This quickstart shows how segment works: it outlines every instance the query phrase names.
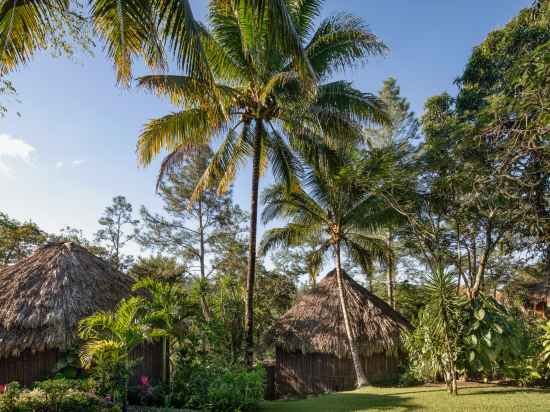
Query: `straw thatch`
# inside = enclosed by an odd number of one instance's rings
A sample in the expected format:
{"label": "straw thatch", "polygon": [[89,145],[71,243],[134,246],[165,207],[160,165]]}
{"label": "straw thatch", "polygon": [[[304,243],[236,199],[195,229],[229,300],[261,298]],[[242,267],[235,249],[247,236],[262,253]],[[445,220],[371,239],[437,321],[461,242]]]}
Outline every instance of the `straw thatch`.
{"label": "straw thatch", "polygon": [[132,282],[131,278],[113,269],[108,263],[93,255],[84,248],[74,243],[69,242],[45,245],[39,249],[32,255],[0,271],[0,358],[15,356],[26,350],[34,352],[56,349],[63,351],[75,343],[78,323],[81,319],[99,310],[112,310],[120,300],[129,295]]}
{"label": "straw thatch", "polygon": [[[283,315],[271,332],[271,342],[286,352],[300,352],[305,354],[318,353],[335,355],[339,358],[351,358],[345,331],[337,287],[336,270],[328,273],[316,288],[303,296],[296,305]],[[345,296],[347,300],[351,326],[361,354],[366,357],[381,353],[396,354],[399,346],[399,335],[401,330],[410,328],[409,322],[382,300],[371,293],[344,273],[344,282]]]}

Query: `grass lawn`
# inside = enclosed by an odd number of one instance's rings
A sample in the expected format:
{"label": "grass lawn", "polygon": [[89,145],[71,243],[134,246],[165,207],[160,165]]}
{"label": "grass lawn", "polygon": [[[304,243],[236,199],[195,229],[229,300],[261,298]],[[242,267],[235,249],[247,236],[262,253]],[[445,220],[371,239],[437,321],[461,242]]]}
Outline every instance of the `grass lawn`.
{"label": "grass lawn", "polygon": [[325,411],[338,412],[361,411],[408,411],[415,410],[438,411],[475,411],[484,412],[507,411],[550,411],[550,390],[525,389],[510,387],[501,387],[485,385],[468,385],[468,387],[460,388],[458,397],[451,397],[441,386],[429,386],[402,388],[367,388],[355,391],[324,395],[303,400],[263,402],[261,412],[302,412]]}

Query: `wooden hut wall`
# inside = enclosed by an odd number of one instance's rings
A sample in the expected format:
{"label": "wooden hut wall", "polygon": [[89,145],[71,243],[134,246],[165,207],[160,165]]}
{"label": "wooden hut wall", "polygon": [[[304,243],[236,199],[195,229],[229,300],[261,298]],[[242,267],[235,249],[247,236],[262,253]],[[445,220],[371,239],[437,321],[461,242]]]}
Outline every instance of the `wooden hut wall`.
{"label": "wooden hut wall", "polygon": [[138,383],[140,376],[147,376],[154,384],[161,382],[162,378],[163,365],[163,357],[162,342],[155,342],[138,346],[130,355],[130,360],[138,361],[130,379],[130,383],[134,384]]}
{"label": "wooden hut wall", "polygon": [[49,376],[60,358],[60,353],[56,350],[51,350],[33,353],[29,350],[26,350],[17,357],[3,358],[0,359],[0,384],[4,384],[12,382],[18,382],[25,386],[29,386],[38,380],[43,379]]}
{"label": "wooden hut wall", "polygon": [[[336,391],[350,390],[356,387],[356,379],[352,359],[342,359],[333,355],[317,353],[305,355],[301,353],[288,353],[278,348],[276,355],[276,366],[275,389],[277,395],[302,394],[311,394]],[[397,378],[398,370],[398,358],[378,354],[363,359],[366,375],[371,383],[387,382]]]}
{"label": "wooden hut wall", "polygon": [[[0,384],[5,384],[11,382],[18,382],[24,386],[30,386],[35,382],[50,377],[57,363],[64,356],[56,350],[51,350],[33,353],[29,350],[25,350],[18,357],[0,358]],[[147,376],[155,383],[160,382],[162,377],[162,347],[161,343],[156,343],[141,345],[131,353],[131,359],[138,361],[131,378],[131,383],[136,384],[141,376]]]}

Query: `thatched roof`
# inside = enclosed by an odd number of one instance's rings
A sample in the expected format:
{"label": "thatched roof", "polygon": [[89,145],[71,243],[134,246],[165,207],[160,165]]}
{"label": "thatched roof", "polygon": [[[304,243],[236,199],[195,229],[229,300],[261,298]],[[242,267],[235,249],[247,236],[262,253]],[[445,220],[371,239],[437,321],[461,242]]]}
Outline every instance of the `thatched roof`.
{"label": "thatched roof", "polygon": [[113,269],[110,264],[92,254],[84,248],[76,244],[69,242],[46,245],[38,249],[34,254],[0,271],[0,358],[14,356],[27,349],[38,351],[49,349],[65,349],[76,342],[76,332],[79,320],[99,310],[111,310],[123,298],[129,295],[132,282],[131,278]]}
{"label": "thatched roof", "polygon": [[[316,288],[306,294],[288,311],[284,314],[270,333],[270,340],[278,347],[288,352],[317,353],[333,354],[341,358],[351,357],[343,323],[343,318],[338,294],[336,273],[334,269],[325,276]],[[360,285],[344,272],[344,285],[352,329],[362,355],[369,356],[373,354],[385,352],[396,353],[399,346],[399,335],[401,330],[410,328],[409,322],[402,316],[383,301]]]}

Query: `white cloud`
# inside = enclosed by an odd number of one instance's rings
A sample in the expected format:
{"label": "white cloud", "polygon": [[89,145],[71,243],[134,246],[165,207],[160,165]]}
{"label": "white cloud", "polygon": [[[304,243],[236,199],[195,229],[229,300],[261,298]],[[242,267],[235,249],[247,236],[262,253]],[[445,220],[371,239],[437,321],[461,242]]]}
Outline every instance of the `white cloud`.
{"label": "white cloud", "polygon": [[73,160],[71,163],[74,167],[79,166],[86,162],[83,160]]}
{"label": "white cloud", "polygon": [[55,165],[56,169],[57,167],[58,169],[63,167],[64,163],[61,161],[57,161]]}
{"label": "white cloud", "polygon": [[29,164],[31,160],[31,155],[35,150],[35,148],[27,143],[20,139],[14,138],[7,134],[0,134],[0,173],[10,176],[12,175],[12,170],[5,162],[5,160],[19,160]]}

